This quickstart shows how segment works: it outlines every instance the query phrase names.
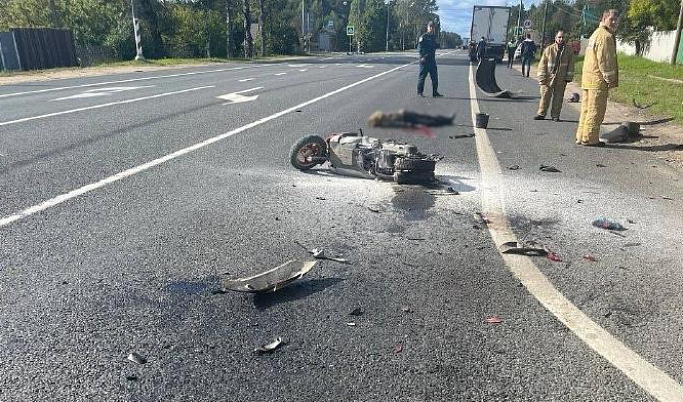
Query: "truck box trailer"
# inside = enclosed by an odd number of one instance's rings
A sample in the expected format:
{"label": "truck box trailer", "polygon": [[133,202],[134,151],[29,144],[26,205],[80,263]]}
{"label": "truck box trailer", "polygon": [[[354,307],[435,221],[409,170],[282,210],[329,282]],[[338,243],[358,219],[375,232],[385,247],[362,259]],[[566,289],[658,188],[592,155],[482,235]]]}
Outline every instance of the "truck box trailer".
{"label": "truck box trailer", "polygon": [[469,53],[470,59],[477,62],[476,51],[476,45],[482,37],[486,38],[487,44],[485,57],[490,58],[494,58],[497,62],[501,62],[505,53],[506,42],[509,19],[511,11],[511,7],[497,6],[485,6],[475,5],[473,8],[473,13],[471,29],[471,42]]}

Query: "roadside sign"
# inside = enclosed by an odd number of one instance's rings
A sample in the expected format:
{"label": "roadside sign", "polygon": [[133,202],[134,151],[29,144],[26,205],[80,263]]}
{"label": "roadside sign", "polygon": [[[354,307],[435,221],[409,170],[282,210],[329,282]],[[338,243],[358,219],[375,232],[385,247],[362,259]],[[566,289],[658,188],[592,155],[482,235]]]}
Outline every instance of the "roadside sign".
{"label": "roadside sign", "polygon": [[346,30],[347,36],[354,36],[355,32],[355,27],[350,25],[346,27]]}
{"label": "roadside sign", "polygon": [[521,35],[525,32],[524,31],[523,27],[515,27],[515,35]]}
{"label": "roadside sign", "polygon": [[529,29],[532,27],[532,21],[530,19],[526,19],[524,22],[524,28]]}

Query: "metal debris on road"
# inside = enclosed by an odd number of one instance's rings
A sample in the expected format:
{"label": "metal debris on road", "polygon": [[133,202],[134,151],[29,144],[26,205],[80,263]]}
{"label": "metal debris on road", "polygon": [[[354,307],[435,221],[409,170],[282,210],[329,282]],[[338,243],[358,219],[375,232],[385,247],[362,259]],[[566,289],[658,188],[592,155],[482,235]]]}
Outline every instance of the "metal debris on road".
{"label": "metal debris on road", "polygon": [[547,256],[549,252],[545,247],[535,242],[529,241],[531,242],[521,243],[513,241],[503,243],[499,247],[499,251],[504,254],[515,254],[529,256]]}
{"label": "metal debris on road", "polygon": [[360,316],[364,314],[364,312],[362,308],[360,307],[358,307],[349,313],[349,315],[354,316]]}
{"label": "metal debris on road", "polygon": [[316,248],[309,251],[315,259],[329,260],[341,263],[348,263],[348,260],[343,258],[326,256],[324,252],[324,249],[320,248]]}
{"label": "metal debris on road", "polygon": [[511,165],[506,168],[509,170],[519,170],[520,168],[520,166],[518,165]]}
{"label": "metal debris on road", "polygon": [[498,324],[503,322],[501,321],[503,321],[501,317],[497,315],[493,315],[488,317],[483,320],[487,323],[492,324]]}
{"label": "metal debris on road", "polygon": [[135,352],[133,352],[128,355],[127,359],[132,362],[142,365],[147,363],[147,359],[139,354]]}
{"label": "metal debris on road", "polygon": [[298,259],[288,261],[281,265],[267,271],[249,277],[227,280],[224,281],[224,287],[229,290],[253,293],[265,293],[274,292],[288,285],[295,280],[300,278],[312,269],[317,263],[317,261]]}
{"label": "metal debris on road", "polygon": [[381,211],[379,209],[372,207],[367,207],[368,210],[374,213],[380,213]]}
{"label": "metal debris on road", "polygon": [[317,200],[325,201],[327,199],[323,197],[315,197],[316,201]]}
{"label": "metal debris on road", "polygon": [[539,169],[540,170],[546,172],[560,172],[562,171],[553,166],[547,165],[541,165]]}
{"label": "metal debris on road", "polygon": [[285,343],[282,339],[281,337],[277,337],[276,339],[271,342],[261,346],[254,349],[254,352],[261,354],[271,353]]}
{"label": "metal debris on road", "polygon": [[596,167],[602,168],[606,168],[608,166],[601,164],[596,164]]}
{"label": "metal debris on road", "polygon": [[605,217],[600,217],[592,222],[592,225],[599,228],[611,230],[621,231],[628,230],[624,226],[617,222],[613,219]]}

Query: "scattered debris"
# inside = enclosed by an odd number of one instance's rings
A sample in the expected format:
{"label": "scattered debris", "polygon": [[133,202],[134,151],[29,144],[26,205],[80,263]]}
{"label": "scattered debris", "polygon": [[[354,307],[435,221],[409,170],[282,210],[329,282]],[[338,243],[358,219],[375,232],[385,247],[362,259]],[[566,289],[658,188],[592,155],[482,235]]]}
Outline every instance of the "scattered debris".
{"label": "scattered debris", "polygon": [[623,247],[637,247],[643,245],[640,243],[635,242],[631,242],[623,245]]}
{"label": "scattered debris", "polygon": [[511,165],[506,168],[509,170],[519,170],[520,168],[520,166],[518,165]]}
{"label": "scattered debris", "polygon": [[487,226],[490,222],[489,220],[485,218],[483,214],[480,212],[475,212],[477,213],[473,213],[473,217],[476,223],[480,224],[482,226]]}
{"label": "scattered debris", "polygon": [[606,168],[608,166],[601,164],[596,164],[596,167],[602,168]]}
{"label": "scattered debris", "polygon": [[370,115],[368,119],[368,125],[371,127],[388,127],[392,128],[409,127],[439,127],[448,125],[452,125],[456,115],[449,116],[433,115],[409,111],[402,109],[397,112],[386,113],[381,111],[377,111]]}
{"label": "scattered debris", "polygon": [[226,294],[227,292],[228,291],[224,288],[219,288],[221,289],[215,289],[211,292],[213,295]]}
{"label": "scattered debris", "polygon": [[547,254],[547,258],[552,261],[555,262],[563,262],[562,256],[560,254],[553,252],[548,252]]}
{"label": "scattered debris", "polygon": [[611,230],[615,230],[619,231],[628,230],[624,226],[614,220],[610,218],[603,217],[599,217],[599,218],[593,221],[592,225],[596,227]]}
{"label": "scattered debris", "polygon": [[453,139],[470,138],[475,137],[475,135],[474,133],[470,133],[468,134],[462,134],[449,136],[449,139]]}
{"label": "scattered debris", "polygon": [[583,259],[589,262],[597,262],[597,258],[589,254],[587,254],[583,256]]}
{"label": "scattered debris", "polygon": [[136,381],[138,380],[138,376],[135,374],[129,374],[124,378],[129,381]]}
{"label": "scattered debris", "polygon": [[521,243],[512,241],[504,243],[499,246],[499,251],[504,254],[516,254],[530,256],[544,256],[548,255],[548,250],[541,245],[535,242],[531,242]]}
{"label": "scattered debris", "polygon": [[147,359],[139,354],[135,352],[133,352],[128,355],[127,359],[132,362],[142,365],[147,363]]}
{"label": "scattered debris", "polygon": [[358,307],[349,313],[349,315],[354,316],[360,316],[364,314],[364,312],[362,308],[360,307]]}
{"label": "scattered debris", "polygon": [[667,200],[671,200],[673,201],[674,199],[670,197],[666,196],[661,196],[662,199]]}
{"label": "scattered debris", "polygon": [[626,238],[626,236],[625,235],[614,230],[607,230],[611,233],[617,236],[624,238]]}
{"label": "scattered debris", "polygon": [[539,169],[540,170],[546,172],[561,172],[560,170],[553,166],[547,165],[541,165]]}
{"label": "scattered debris", "polygon": [[300,278],[312,269],[318,262],[314,261],[299,259],[288,261],[281,265],[267,271],[249,277],[236,279],[226,280],[223,282],[225,289],[236,291],[254,293],[265,293],[274,292],[288,285],[295,280]]}
{"label": "scattered debris", "polygon": [[415,241],[423,241],[428,240],[424,238],[410,237],[405,238],[408,240]]}
{"label": "scattered debris", "polygon": [[630,224],[635,224],[636,222],[630,219],[627,219],[627,222]]}
{"label": "scattered debris", "polygon": [[402,352],[404,347],[403,346],[402,344],[396,344],[394,347],[394,352],[396,353],[400,353]]}
{"label": "scattered debris", "polygon": [[272,352],[281,346],[285,344],[284,343],[281,337],[277,337],[276,339],[269,343],[261,346],[254,349],[254,352],[261,354],[271,353]]}
{"label": "scattered debris", "polygon": [[401,308],[402,312],[406,313],[410,313],[412,312],[411,308],[407,306],[404,306]]}
{"label": "scattered debris", "polygon": [[356,323],[354,322],[347,322],[346,325],[350,327],[355,327],[356,325]]}
{"label": "scattered debris", "polygon": [[372,207],[367,207],[368,210],[374,213],[380,213],[381,211],[379,209]]}
{"label": "scattered debris", "polygon": [[498,324],[503,322],[501,321],[503,321],[501,317],[497,315],[493,315],[488,317],[483,320],[487,323],[492,324]]}
{"label": "scattered debris", "polygon": [[326,199],[326,198],[318,196],[319,197],[315,197],[316,200],[320,200],[325,201]]}
{"label": "scattered debris", "polygon": [[309,251],[315,259],[329,260],[341,263],[348,263],[348,260],[347,260],[343,258],[326,256],[323,249],[321,248],[316,248]]}

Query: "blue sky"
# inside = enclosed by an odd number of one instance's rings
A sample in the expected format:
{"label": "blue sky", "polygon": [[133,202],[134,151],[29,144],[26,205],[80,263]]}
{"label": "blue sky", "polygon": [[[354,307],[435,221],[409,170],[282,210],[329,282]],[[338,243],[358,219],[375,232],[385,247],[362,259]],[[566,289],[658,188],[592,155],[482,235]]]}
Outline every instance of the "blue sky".
{"label": "blue sky", "polygon": [[[508,0],[438,0],[439,9],[438,13],[441,19],[442,29],[448,31],[457,33],[464,37],[468,37],[471,23],[473,5],[499,5],[506,6],[518,5],[520,1]],[[538,2],[537,0],[523,0],[526,7]]]}

